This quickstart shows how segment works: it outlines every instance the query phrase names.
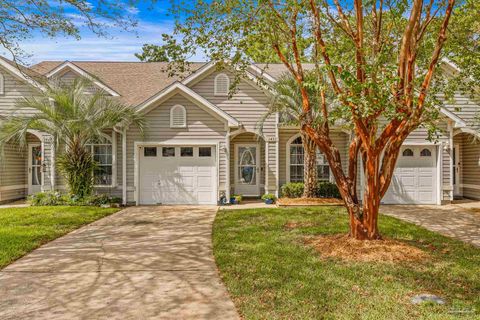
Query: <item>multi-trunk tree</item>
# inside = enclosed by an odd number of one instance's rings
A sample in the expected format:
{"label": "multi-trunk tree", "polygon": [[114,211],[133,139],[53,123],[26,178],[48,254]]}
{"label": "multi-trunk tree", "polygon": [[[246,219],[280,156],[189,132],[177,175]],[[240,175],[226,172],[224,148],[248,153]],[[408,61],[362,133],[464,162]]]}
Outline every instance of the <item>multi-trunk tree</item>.
{"label": "multi-trunk tree", "polygon": [[[252,62],[247,53],[251,42],[260,42],[270,49],[264,56],[268,59],[274,52],[301,89],[302,103],[301,128],[326,156],[350,216],[350,235],[357,239],[379,239],[378,220],[380,202],[390,186],[400,147],[409,134],[420,126],[427,127],[433,135],[440,104],[437,94],[450,92],[439,70],[451,18],[455,8],[455,0],[355,0],[351,1],[329,0],[301,0],[273,1],[227,0],[229,1],[200,2],[192,6],[176,6],[173,10],[180,18],[176,32],[182,36],[181,47],[184,53],[202,52],[210,59],[229,62],[240,75]],[[331,136],[331,125],[341,125],[350,129],[352,133],[347,160],[343,159]],[[302,61],[312,61],[316,75],[313,81],[306,78],[307,70]],[[446,55],[459,63],[469,59],[456,59],[461,51],[452,46]],[[313,102],[307,91],[312,87],[317,91],[318,102]],[[364,185],[357,186],[358,171],[363,169]],[[182,54],[174,59],[176,63],[184,63],[186,55]],[[460,8],[471,5],[471,1],[457,1]],[[318,117],[313,114],[313,103],[317,103]],[[330,94],[334,97],[327,103],[326,94]],[[256,52],[257,60],[263,56]],[[460,83],[457,78],[450,83]],[[344,167],[342,161],[349,162]]]}

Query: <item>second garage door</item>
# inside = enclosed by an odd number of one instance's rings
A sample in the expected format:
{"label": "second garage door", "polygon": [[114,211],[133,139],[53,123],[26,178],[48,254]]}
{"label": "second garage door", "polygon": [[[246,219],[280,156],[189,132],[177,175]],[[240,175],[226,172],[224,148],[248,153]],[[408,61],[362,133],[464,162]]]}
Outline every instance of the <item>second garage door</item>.
{"label": "second garage door", "polygon": [[216,204],[217,184],[216,151],[214,146],[163,146],[159,147],[151,146],[144,146],[139,149],[139,204]]}
{"label": "second garage door", "polygon": [[436,177],[437,173],[436,158],[435,154],[436,146],[404,146],[401,149],[390,187],[382,200],[382,203],[389,204],[436,204],[437,192],[437,181]]}

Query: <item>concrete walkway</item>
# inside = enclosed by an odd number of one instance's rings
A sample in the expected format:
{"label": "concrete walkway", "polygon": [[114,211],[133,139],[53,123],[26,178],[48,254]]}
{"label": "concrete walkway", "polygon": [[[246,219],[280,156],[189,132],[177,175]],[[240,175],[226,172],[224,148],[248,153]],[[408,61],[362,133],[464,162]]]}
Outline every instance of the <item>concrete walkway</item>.
{"label": "concrete walkway", "polygon": [[217,207],[163,207],[135,207],[127,209],[75,231],[36,250],[0,271],[0,319],[217,319],[238,319],[238,315],[218,274],[212,253],[211,228]]}
{"label": "concrete walkway", "polygon": [[468,205],[451,204],[442,206],[416,205],[385,205],[381,207],[380,211],[384,214],[390,215],[406,221],[414,223],[447,236],[455,238],[474,245],[480,247],[480,214],[475,212],[475,204]]}

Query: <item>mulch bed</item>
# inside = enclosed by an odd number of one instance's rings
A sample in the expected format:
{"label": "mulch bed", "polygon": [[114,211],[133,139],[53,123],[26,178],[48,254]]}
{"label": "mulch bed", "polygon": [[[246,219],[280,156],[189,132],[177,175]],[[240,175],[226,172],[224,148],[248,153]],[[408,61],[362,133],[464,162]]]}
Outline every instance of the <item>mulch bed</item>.
{"label": "mulch bed", "polygon": [[304,241],[305,245],[313,246],[320,254],[322,258],[335,258],[346,261],[363,262],[385,262],[389,263],[406,262],[418,262],[426,259],[429,255],[421,249],[399,241],[388,239],[378,240],[362,241],[351,238],[347,235],[341,234],[342,235],[338,235],[319,236],[306,238]]}
{"label": "mulch bed", "polygon": [[277,202],[277,205],[282,206],[315,206],[336,205],[342,205],[344,204],[343,200],[339,199],[331,198],[279,198]]}

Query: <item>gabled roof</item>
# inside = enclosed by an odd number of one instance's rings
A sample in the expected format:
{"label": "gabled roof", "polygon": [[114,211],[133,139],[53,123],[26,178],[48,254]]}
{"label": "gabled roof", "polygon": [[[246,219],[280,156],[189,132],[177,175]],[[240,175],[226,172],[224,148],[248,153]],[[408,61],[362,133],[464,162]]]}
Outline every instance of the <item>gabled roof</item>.
{"label": "gabled roof", "polygon": [[210,102],[183,84],[177,81],[166,88],[154,96],[147,100],[139,106],[138,111],[146,113],[176,94],[179,93],[206,111],[214,116],[218,119],[226,122],[231,127],[237,127],[240,125],[238,121],[227,113]]}
{"label": "gabled roof", "polygon": [[36,88],[43,91],[46,89],[41,83],[45,78],[40,74],[15,62],[0,56],[0,65],[7,70],[12,74],[21,80],[26,82]]}
{"label": "gabled roof", "polygon": [[91,81],[98,87],[113,96],[120,96],[117,92],[106,85],[100,80],[96,78],[96,76],[90,74],[70,61],[66,61],[49,72],[45,75],[47,78],[51,78],[55,76],[63,73],[67,71],[67,70],[71,70],[83,77]]}
{"label": "gabled roof", "polygon": [[[120,95],[119,99],[124,103],[128,105],[137,106],[149,98],[153,96],[173,83],[183,78],[183,75],[170,77],[167,71],[168,67],[168,63],[160,62],[153,62],[149,63],[141,62],[122,62],[100,61],[89,62],[83,61],[71,61],[71,63],[80,68],[97,79]],[[45,75],[66,62],[63,61],[45,61],[31,67],[31,69],[41,74]],[[190,68],[191,73],[195,71],[206,63],[191,63]]]}

